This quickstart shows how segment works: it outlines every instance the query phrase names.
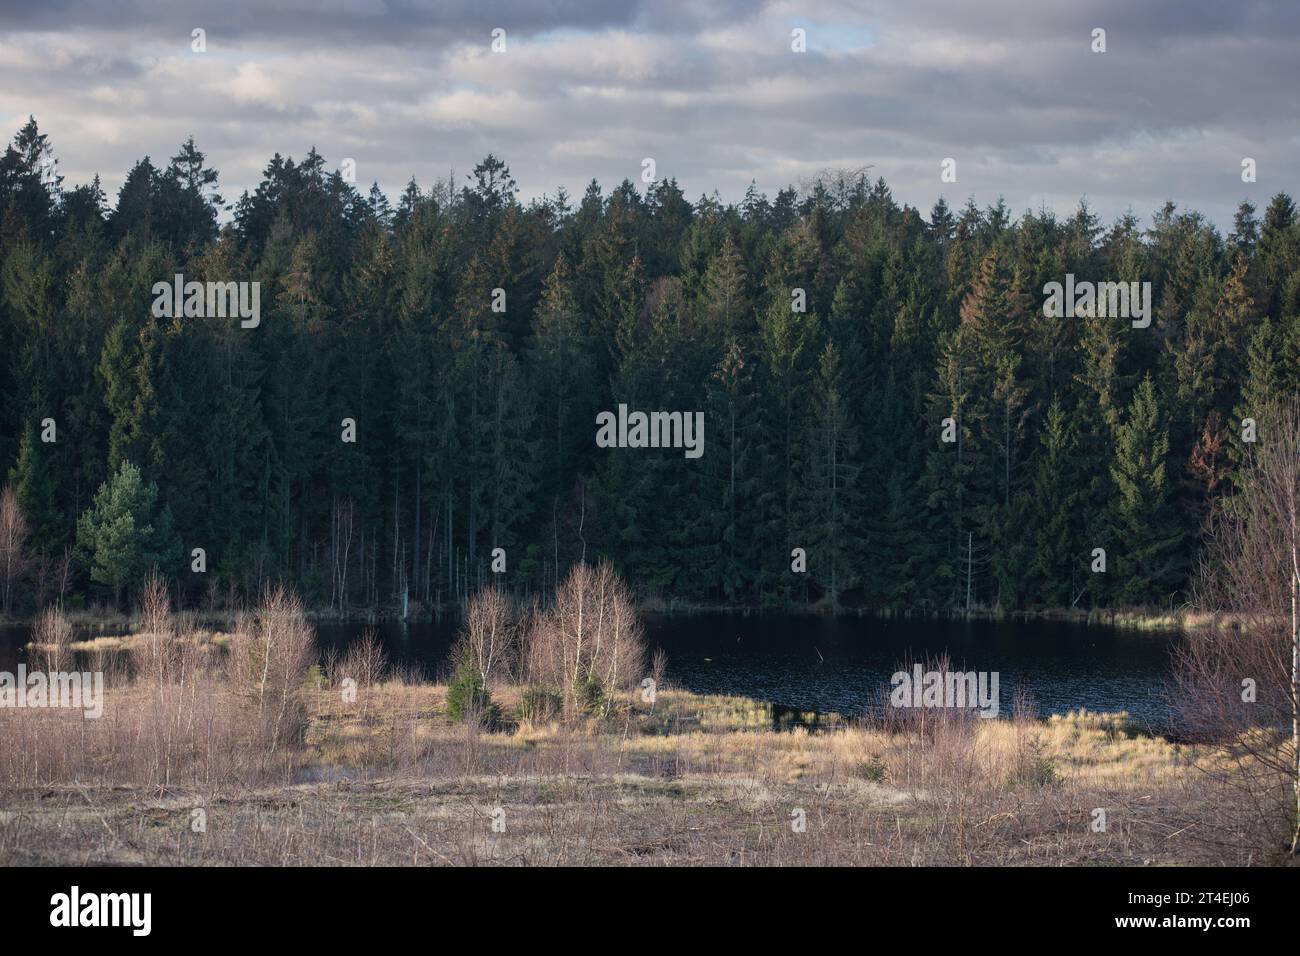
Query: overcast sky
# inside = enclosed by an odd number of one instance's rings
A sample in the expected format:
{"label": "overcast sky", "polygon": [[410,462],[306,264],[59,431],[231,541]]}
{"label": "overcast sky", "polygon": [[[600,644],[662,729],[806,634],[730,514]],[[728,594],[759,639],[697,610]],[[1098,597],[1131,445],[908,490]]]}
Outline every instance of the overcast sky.
{"label": "overcast sky", "polygon": [[[1107,222],[1131,207],[1145,221],[1166,198],[1201,210],[1225,228],[1243,197],[1262,207],[1277,190],[1300,195],[1300,6],[1293,0],[1094,0],[1083,3],[999,0],[807,0],[761,4],[731,0],[512,0],[342,0],[196,3],[185,0],[0,0],[0,118],[7,138],[33,113],[50,137],[68,185],[100,175],[112,201],[128,168],[146,153],[163,164],[190,133],[218,171],[228,201],[254,185],[274,152],[299,158],[314,144],[333,169],[345,156],[356,159],[358,186],[377,180],[392,198],[413,174],[424,186],[454,169],[461,178],[488,151],[506,159],[525,199],[564,187],[577,196],[593,176],[608,189],[626,177],[639,182],[642,158],[654,157],[658,177],[676,177],[691,199],[716,189],[726,201],[739,200],[751,179],[770,195],[825,168],[870,166],[902,200],[928,210],[938,196],[988,205],[1003,195],[1015,212],[1045,206],[1067,215],[1083,194]],[[1258,183],[1241,182],[1242,157],[1257,160]],[[944,157],[957,159],[957,183],[939,181]],[[207,53],[191,52],[193,29],[206,30]],[[1106,53],[1091,52],[1093,29],[1106,29]],[[806,30],[807,53],[791,51],[793,29]],[[506,51],[491,51],[493,29],[505,30]]]}

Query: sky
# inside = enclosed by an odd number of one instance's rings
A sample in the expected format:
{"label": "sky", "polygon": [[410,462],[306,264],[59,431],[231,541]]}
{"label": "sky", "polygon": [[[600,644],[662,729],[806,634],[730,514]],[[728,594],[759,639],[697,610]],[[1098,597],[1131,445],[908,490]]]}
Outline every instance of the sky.
{"label": "sky", "polygon": [[[738,201],[752,180],[766,193],[810,181],[824,170],[868,168],[870,177],[883,176],[897,199],[928,211],[937,198],[988,205],[1003,197],[1015,213],[1045,208],[1067,216],[1084,196],[1107,223],[1130,209],[1144,221],[1167,200],[1200,210],[1226,231],[1242,198],[1262,207],[1280,190],[1300,197],[1300,4],[1293,0],[1016,0],[806,0],[762,3],[737,0],[508,0],[281,0],[277,2],[154,0],[0,0],[0,137],[10,137],[32,113],[50,137],[66,187],[99,175],[112,202],[129,167],[145,155],[163,165],[190,134],[219,173],[227,201],[254,187],[275,152],[300,159],[314,144],[332,169],[353,158],[359,188],[376,180],[392,199],[413,175],[424,186],[453,172],[461,181],[489,151],[506,160],[525,200],[565,189],[578,198],[593,177],[608,190],[626,177],[639,184],[645,158],[653,158],[657,178],[675,177],[690,199],[716,190],[725,202]],[[1242,160],[1255,159],[1257,182],[1242,182]],[[940,181],[945,158],[955,159],[956,183]],[[804,30],[806,53],[792,50],[794,30]],[[1095,29],[1105,30],[1105,53],[1093,52]],[[195,29],[205,31],[206,52],[193,51]],[[504,51],[492,50],[493,30],[504,30]]]}

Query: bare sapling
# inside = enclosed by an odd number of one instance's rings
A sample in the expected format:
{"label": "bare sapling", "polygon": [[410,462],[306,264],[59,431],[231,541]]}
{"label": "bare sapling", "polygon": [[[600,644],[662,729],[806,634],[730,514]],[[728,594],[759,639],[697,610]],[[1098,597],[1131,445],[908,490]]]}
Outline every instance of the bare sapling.
{"label": "bare sapling", "polygon": [[269,756],[300,738],[305,731],[309,715],[305,697],[307,674],[316,654],[314,630],[307,620],[300,599],[280,585],[266,592],[260,605],[232,636],[229,659],[229,678],[251,714],[255,731]]}
{"label": "bare sapling", "polygon": [[0,588],[0,608],[6,616],[11,613],[14,585],[27,567],[27,555],[25,550],[28,534],[27,522],[13,485],[6,485],[0,493]]}
{"label": "bare sapling", "polygon": [[1207,611],[1207,623],[1192,630],[1177,655],[1177,702],[1189,729],[1198,737],[1224,745],[1229,753],[1209,766],[1209,772],[1239,795],[1230,804],[1253,816],[1268,845],[1275,845],[1273,833],[1282,827],[1291,855],[1300,851],[1300,525],[1300,405],[1293,403],[1271,407],[1258,414],[1258,441],[1249,447],[1237,489],[1214,523],[1210,547],[1202,561],[1196,589],[1197,605]]}
{"label": "bare sapling", "polygon": [[488,586],[480,590],[471,600],[466,611],[462,632],[453,651],[453,664],[457,670],[466,666],[473,667],[481,679],[484,686],[488,686],[494,677],[511,674],[516,666],[519,654],[519,619],[510,597],[499,588]]}

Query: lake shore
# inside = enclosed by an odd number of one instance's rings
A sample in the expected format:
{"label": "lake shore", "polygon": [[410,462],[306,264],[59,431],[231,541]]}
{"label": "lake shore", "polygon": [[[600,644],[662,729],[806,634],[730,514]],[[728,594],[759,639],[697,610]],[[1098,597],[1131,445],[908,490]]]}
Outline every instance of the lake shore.
{"label": "lake shore", "polygon": [[[1206,839],[1209,828],[1222,835],[1224,796],[1207,787],[1198,767],[1218,757],[1212,748],[1182,745],[1129,730],[1123,715],[1079,714],[1048,719],[954,719],[940,715],[893,726],[852,722],[821,714],[817,733],[760,701],[661,689],[652,702],[628,694],[606,719],[532,720],[521,717],[522,688],[498,685],[491,690],[502,717],[493,730],[450,721],[445,685],[390,681],[359,689],[354,700],[321,685],[309,691],[310,720],[301,744],[260,762],[229,740],[230,760],[179,748],[167,783],[149,782],[141,761],[110,750],[149,706],[149,687],[110,691],[104,719],[94,729],[109,750],[79,753],[67,763],[76,777],[60,781],[55,760],[26,782],[19,777],[35,768],[11,766],[0,792],[0,865],[46,864],[285,865],[557,864],[592,865],[1172,865],[1265,863],[1245,840]],[[44,743],[93,748],[44,728]]]}
{"label": "lake shore", "polygon": [[[669,616],[695,616],[711,614],[778,615],[853,618],[964,620],[1040,620],[1103,625],[1134,630],[1179,631],[1207,622],[1212,615],[1187,608],[1165,609],[1130,607],[1081,609],[1064,607],[1029,610],[1006,610],[982,607],[966,610],[840,608],[833,612],[825,605],[797,605],[764,607],[686,602],[644,597],[637,606],[642,613]],[[65,608],[64,615],[76,629],[129,632],[139,626],[140,614],[99,606],[87,609]],[[400,607],[357,609],[341,614],[334,608],[307,608],[306,617],[317,623],[361,624],[393,623],[403,620]],[[241,612],[237,609],[186,609],[182,612],[198,626],[213,628],[232,625]],[[432,610],[414,604],[404,620],[417,624],[457,616],[456,608]],[[0,627],[31,626],[38,615],[0,618]]]}

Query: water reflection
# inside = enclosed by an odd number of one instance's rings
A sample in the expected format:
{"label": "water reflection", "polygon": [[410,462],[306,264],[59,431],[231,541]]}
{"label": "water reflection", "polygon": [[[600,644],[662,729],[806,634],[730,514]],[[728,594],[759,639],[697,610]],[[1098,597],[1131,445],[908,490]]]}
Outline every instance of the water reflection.
{"label": "water reflection", "polygon": [[[773,726],[807,726],[829,711],[852,717],[877,708],[888,693],[890,676],[900,663],[947,654],[956,670],[999,671],[1001,712],[1009,715],[1019,692],[1027,692],[1043,715],[1079,709],[1128,711],[1138,723],[1159,729],[1167,723],[1171,636],[1099,626],[1046,621],[956,621],[720,613],[692,616],[649,616],[646,621],[648,641],[668,653],[668,680],[693,692],[743,695],[773,703]],[[446,660],[457,629],[455,620],[375,625],[392,661],[420,668],[426,677],[445,678]],[[26,628],[0,629],[0,669],[13,671],[28,637]],[[317,623],[321,647],[346,648],[368,625]]]}

